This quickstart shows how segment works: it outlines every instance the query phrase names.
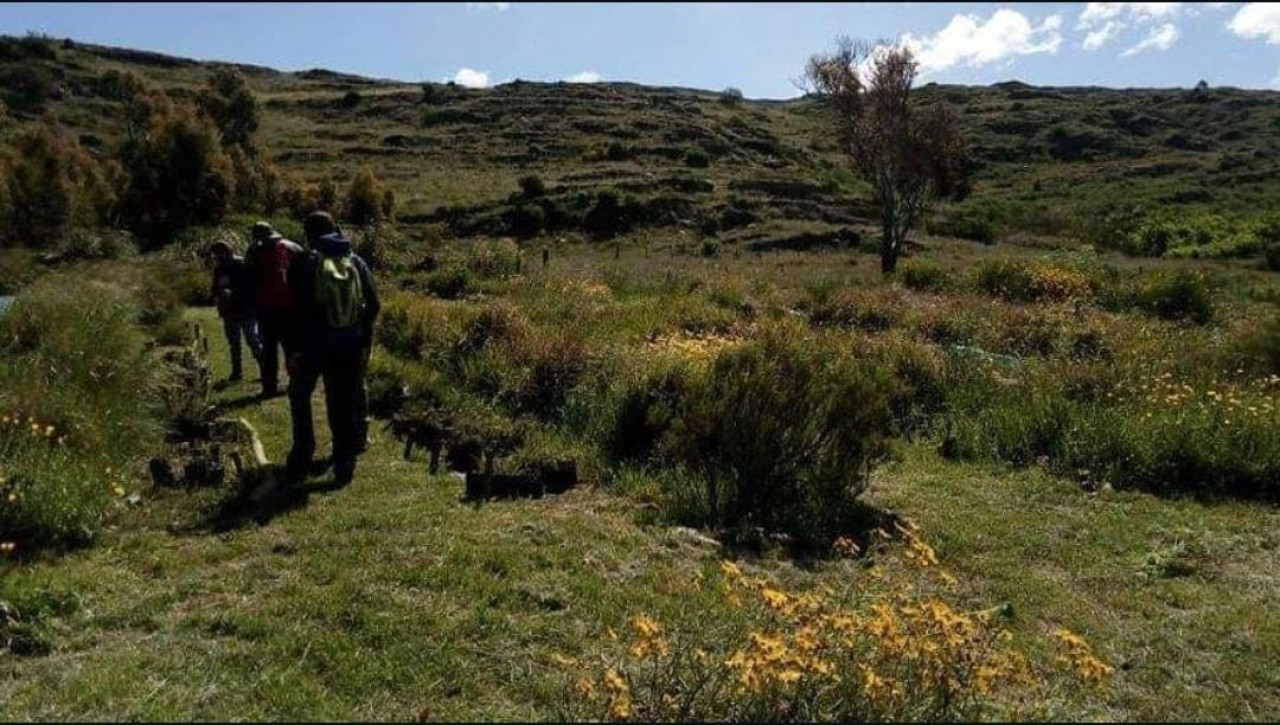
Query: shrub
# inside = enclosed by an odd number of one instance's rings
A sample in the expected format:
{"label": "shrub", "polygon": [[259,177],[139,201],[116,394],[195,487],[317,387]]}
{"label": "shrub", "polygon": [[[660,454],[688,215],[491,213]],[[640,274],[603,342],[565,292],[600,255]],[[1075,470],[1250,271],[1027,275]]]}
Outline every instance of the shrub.
{"label": "shrub", "polygon": [[527,175],[520,178],[518,182],[522,193],[527,198],[532,199],[541,197],[545,195],[547,190],[545,183],[539,175]]}
{"label": "shrub", "polygon": [[234,183],[229,162],[219,143],[217,129],[208,119],[197,114],[189,107],[175,106],[161,100],[139,111],[144,117],[145,132],[129,136],[120,154],[129,178],[122,200],[122,212],[128,225],[148,247],[154,248],[169,242],[177,232],[193,225],[215,225],[221,222],[229,207]]}
{"label": "shrub", "polygon": [[871,331],[886,330],[898,321],[903,301],[900,291],[884,288],[870,289],[843,289],[812,305],[809,318],[814,325],[853,327]]}
{"label": "shrub", "polygon": [[685,153],[684,161],[687,166],[693,168],[708,168],[710,161],[710,157],[706,152],[700,149],[691,149]]}
{"label": "shrub", "polygon": [[352,109],[358,106],[363,98],[357,90],[349,90],[342,97],[339,104],[343,109]]}
{"label": "shrub", "polygon": [[909,261],[899,269],[899,279],[908,289],[931,292],[943,292],[951,287],[950,273],[938,266],[923,262]]}
{"label": "shrub", "polygon": [[1016,302],[1059,301],[1075,298],[1084,298],[1091,295],[1091,280],[1078,270],[1041,263],[1027,263],[1007,258],[983,262],[977,269],[976,284],[978,289],[992,295]]}
{"label": "shrub", "polygon": [[700,252],[701,256],[705,258],[712,258],[717,257],[720,253],[721,247],[719,242],[714,239],[704,239],[701,245]]}
{"label": "shrub", "polygon": [[450,266],[429,274],[425,281],[427,289],[434,294],[445,299],[455,299],[472,292],[475,286],[475,281],[471,272],[464,267],[456,266]]}
{"label": "shrub", "polygon": [[685,412],[695,380],[692,368],[679,362],[660,366],[642,375],[624,387],[613,411],[602,445],[607,456],[612,460],[625,463],[644,462],[654,455],[659,444]]}
{"label": "shrub", "polygon": [[1187,320],[1203,325],[1211,321],[1214,313],[1212,299],[1203,276],[1194,272],[1184,270],[1175,273],[1156,275],[1139,287],[1134,302],[1137,307],[1159,318],[1176,321]]}
{"label": "shrub", "polygon": [[523,204],[506,213],[509,233],[519,238],[529,238],[537,236],[545,228],[546,218],[543,208],[535,204]]}
{"label": "shrub", "polygon": [[366,226],[376,224],[383,220],[382,211],[383,192],[371,169],[364,169],[353,178],[348,188],[343,206],[344,217],[357,226]]}
{"label": "shrub", "polygon": [[620,141],[611,141],[606,150],[606,159],[613,161],[622,161],[628,159],[632,154]]}
{"label": "shrub", "polygon": [[[1026,655],[1011,643],[1014,636],[1001,626],[995,608],[971,613],[953,608],[937,598],[896,597],[859,585],[860,597],[853,603],[840,602],[831,592],[798,592],[762,577],[750,576],[732,562],[725,561],[708,577],[701,573],[688,595],[698,602],[673,627],[644,614],[633,615],[628,630],[593,638],[607,643],[598,665],[583,667],[566,658],[565,707],[558,718],[571,721],[732,722],[862,722],[973,721],[991,718],[991,706],[1000,700],[1033,701],[1043,684]],[[1059,627],[1051,633],[1064,654],[1058,658],[1062,670],[1090,685],[1102,686],[1114,672],[1080,636]],[[899,535],[906,539],[912,558],[928,568],[938,564],[935,550],[909,524],[883,536]]]}
{"label": "shrub", "polygon": [[70,229],[95,226],[106,221],[115,198],[105,170],[74,140],[45,128],[29,128],[14,139],[14,152],[11,158],[0,157],[0,241],[14,246],[45,247],[65,236]]}
{"label": "shrub", "polygon": [[587,232],[598,238],[610,238],[626,230],[629,225],[629,221],[624,213],[627,202],[619,192],[611,189],[605,189],[598,191],[594,204],[585,216],[583,224]]}
{"label": "shrub", "polygon": [[715,359],[704,383],[692,392],[688,411],[665,439],[664,451],[673,462],[695,474],[704,486],[700,494],[704,523],[743,531],[755,527],[792,536],[799,544],[824,546],[849,523],[857,496],[865,489],[871,468],[886,457],[891,420],[885,392],[886,382],[878,372],[824,349],[815,349],[801,331],[790,328],[765,332],[757,341],[728,349]]}
{"label": "shrub", "polygon": [[947,236],[990,244],[995,242],[1000,230],[994,211],[989,208],[985,209],[970,209],[954,212],[948,217],[940,220],[931,220],[928,226],[928,233],[941,236]]}
{"label": "shrub", "polygon": [[53,73],[43,64],[27,62],[10,68],[0,79],[0,88],[5,89],[5,100],[7,105],[14,110],[30,113],[39,113],[54,95],[57,84]]}
{"label": "shrub", "polygon": [[211,73],[206,87],[198,97],[199,106],[215,124],[224,146],[240,146],[250,150],[253,137],[260,123],[260,111],[258,103],[242,73],[232,68],[218,68]]}
{"label": "shrub", "polygon": [[744,96],[741,90],[735,87],[727,87],[721,92],[719,100],[722,103],[729,106],[737,106],[744,100]]}

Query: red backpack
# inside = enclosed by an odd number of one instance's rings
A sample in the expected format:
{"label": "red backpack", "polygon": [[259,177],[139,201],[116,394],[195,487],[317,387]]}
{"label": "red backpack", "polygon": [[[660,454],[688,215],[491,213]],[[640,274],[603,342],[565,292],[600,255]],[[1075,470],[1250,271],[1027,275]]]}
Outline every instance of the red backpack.
{"label": "red backpack", "polygon": [[284,311],[292,309],[293,297],[288,281],[288,272],[295,255],[301,250],[297,245],[283,238],[276,238],[264,242],[250,250],[250,263],[253,269],[254,293],[254,303],[259,310]]}

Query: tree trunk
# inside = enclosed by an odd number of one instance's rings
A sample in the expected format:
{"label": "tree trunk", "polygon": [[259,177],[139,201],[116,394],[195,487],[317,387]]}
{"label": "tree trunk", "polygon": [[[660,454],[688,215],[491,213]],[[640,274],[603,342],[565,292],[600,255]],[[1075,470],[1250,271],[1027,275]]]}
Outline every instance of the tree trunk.
{"label": "tree trunk", "polygon": [[889,275],[895,272],[901,246],[895,224],[887,220],[883,224],[883,237],[881,251],[881,270],[883,275]]}

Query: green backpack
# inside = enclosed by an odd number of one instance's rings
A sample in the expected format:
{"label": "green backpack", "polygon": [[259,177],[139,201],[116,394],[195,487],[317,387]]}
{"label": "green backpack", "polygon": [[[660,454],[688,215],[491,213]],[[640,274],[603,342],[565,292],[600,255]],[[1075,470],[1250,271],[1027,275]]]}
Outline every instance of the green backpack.
{"label": "green backpack", "polygon": [[325,325],[333,329],[346,329],[358,324],[363,306],[363,293],[361,279],[356,265],[351,256],[334,257],[320,254],[316,266],[316,298],[321,317]]}

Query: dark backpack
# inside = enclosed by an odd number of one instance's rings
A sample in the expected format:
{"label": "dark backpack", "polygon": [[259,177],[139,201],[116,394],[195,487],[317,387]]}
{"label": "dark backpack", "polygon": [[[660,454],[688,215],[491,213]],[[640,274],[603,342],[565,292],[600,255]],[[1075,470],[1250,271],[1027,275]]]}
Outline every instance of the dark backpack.
{"label": "dark backpack", "polygon": [[293,305],[293,296],[288,280],[288,273],[296,252],[290,243],[283,239],[274,239],[264,242],[252,250],[251,264],[253,269],[254,301],[259,310],[284,311],[291,309]]}

